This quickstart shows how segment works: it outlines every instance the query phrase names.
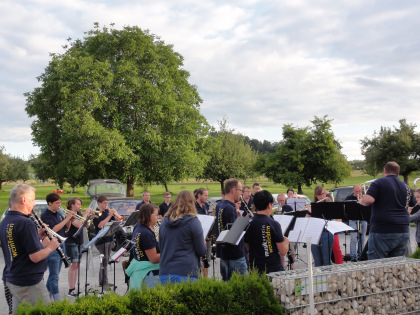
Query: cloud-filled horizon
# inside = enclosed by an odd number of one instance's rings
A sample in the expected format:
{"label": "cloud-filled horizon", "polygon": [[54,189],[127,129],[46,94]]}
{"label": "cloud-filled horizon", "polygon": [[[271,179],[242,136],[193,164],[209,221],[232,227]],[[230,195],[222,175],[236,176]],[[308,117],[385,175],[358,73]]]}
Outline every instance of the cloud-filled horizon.
{"label": "cloud-filled horizon", "polygon": [[154,2],[138,1],[53,1],[49,0],[15,1],[5,0],[0,3],[2,18],[0,22],[0,98],[1,102],[0,129],[0,143],[8,154],[25,158],[38,153],[38,148],[32,146],[30,125],[32,121],[25,112],[26,99],[23,94],[39,86],[38,79],[51,59],[49,53],[63,53],[68,38],[74,40],[83,38],[85,32],[94,28],[94,21],[109,28],[112,22],[118,30],[125,26],[137,26],[158,36],[184,57],[184,67],[190,74],[190,83],[196,85],[202,99],[201,112],[212,126],[217,126],[217,121],[226,116],[230,127],[249,137],[274,142],[281,141],[283,124],[292,124],[297,127],[309,126],[314,118],[326,115],[332,120],[332,130],[342,145],[342,151],[350,160],[363,158],[360,151],[360,140],[371,136],[383,126],[397,126],[400,119],[405,118],[410,123],[415,123],[420,112],[416,103],[419,98],[420,40],[418,36],[420,5],[417,1],[337,1],[326,0],[313,2],[300,0],[276,2],[263,0],[237,0],[226,3],[213,0],[204,2],[159,0]]}

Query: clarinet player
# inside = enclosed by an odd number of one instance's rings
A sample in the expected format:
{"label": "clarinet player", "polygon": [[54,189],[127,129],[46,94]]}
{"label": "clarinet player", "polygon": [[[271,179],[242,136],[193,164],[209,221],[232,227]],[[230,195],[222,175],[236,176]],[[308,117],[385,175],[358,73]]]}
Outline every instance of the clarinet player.
{"label": "clarinet player", "polygon": [[46,258],[58,248],[59,244],[56,238],[49,240],[46,236],[43,230],[37,231],[36,225],[32,221],[29,216],[35,204],[35,188],[25,184],[18,184],[11,190],[9,202],[11,210],[7,214],[0,224],[0,240],[5,262],[4,279],[12,294],[13,313],[15,313],[20,302],[26,302],[34,305],[38,299],[46,303],[50,303],[50,298],[43,279],[47,266]]}

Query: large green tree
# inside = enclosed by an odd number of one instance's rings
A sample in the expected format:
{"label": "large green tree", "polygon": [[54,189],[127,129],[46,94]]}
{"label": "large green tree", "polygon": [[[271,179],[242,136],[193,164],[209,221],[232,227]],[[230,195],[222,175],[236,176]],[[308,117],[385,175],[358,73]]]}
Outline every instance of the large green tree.
{"label": "large green tree", "polygon": [[209,160],[204,168],[203,173],[196,178],[201,179],[206,179],[216,181],[221,184],[221,189],[223,189],[225,180],[232,178],[236,178],[244,180],[253,176],[253,166],[256,160],[257,155],[251,148],[249,144],[245,143],[245,137],[238,133],[234,133],[234,130],[229,129],[226,119],[219,122],[219,131],[208,138],[206,145],[205,151],[208,156]]}
{"label": "large green tree", "polygon": [[334,135],[331,129],[331,121],[325,116],[322,118],[315,117],[311,127],[298,128],[288,124],[283,126],[283,140],[279,142],[274,153],[260,156],[256,164],[256,168],[276,183],[281,183],[289,187],[297,187],[301,195],[303,185],[309,186],[318,182],[340,182],[350,175],[350,166],[341,152],[339,143],[335,140]]}
{"label": "large green tree", "polygon": [[200,172],[205,160],[199,149],[200,140],[207,134],[207,123],[199,110],[201,100],[195,86],[188,82],[189,74],[183,67],[183,57],[156,36],[137,27],[125,27],[121,30],[101,28],[95,23],[95,28],[87,33],[83,39],[70,42],[64,54],[54,54],[45,71],[39,78],[41,86],[26,94],[27,100],[26,110],[29,116],[36,118],[32,125],[33,140],[40,148],[42,157],[53,169],[53,179],[59,183],[67,181],[73,186],[84,184],[91,178],[116,178],[127,182],[127,193],[132,196],[135,180],[140,183],[163,182],[182,179]]}
{"label": "large green tree", "polygon": [[405,182],[408,184],[408,176],[413,172],[420,171],[420,134],[415,131],[416,125],[407,123],[406,118],[399,120],[399,127],[387,128],[389,127],[381,127],[378,133],[375,132],[372,138],[365,137],[361,142],[362,146],[362,153],[365,157],[366,161],[365,171],[370,175],[375,176],[382,172],[385,164],[389,161],[396,161],[400,166],[400,173],[403,177]]}

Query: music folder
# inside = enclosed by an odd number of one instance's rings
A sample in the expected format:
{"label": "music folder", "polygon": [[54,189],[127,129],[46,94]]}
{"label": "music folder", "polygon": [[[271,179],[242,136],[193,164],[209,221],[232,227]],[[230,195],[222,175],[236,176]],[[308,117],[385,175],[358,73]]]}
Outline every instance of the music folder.
{"label": "music folder", "polygon": [[133,212],[132,212],[125,222],[124,221],[123,227],[135,225],[138,221],[138,210]]}
{"label": "music folder", "polygon": [[252,219],[253,218],[243,217],[238,217],[235,221],[231,228],[229,230],[225,230],[220,233],[218,239],[217,237],[216,243],[228,243],[234,245],[238,245],[245,233],[245,230],[248,225]]}

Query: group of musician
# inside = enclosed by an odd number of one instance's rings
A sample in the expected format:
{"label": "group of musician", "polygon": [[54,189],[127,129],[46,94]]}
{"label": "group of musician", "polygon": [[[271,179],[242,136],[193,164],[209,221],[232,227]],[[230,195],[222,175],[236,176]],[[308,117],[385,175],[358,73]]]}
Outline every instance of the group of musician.
{"label": "group of musician", "polygon": [[[217,233],[210,238],[203,238],[203,230],[197,214],[209,215],[207,189],[200,188],[192,192],[185,190],[180,192],[171,204],[171,193],[164,193],[164,202],[158,207],[150,202],[150,192],[144,192],[142,203],[137,205],[137,222],[133,230],[129,265],[125,271],[129,278],[129,288],[154,287],[159,283],[193,281],[198,279],[200,272],[207,277],[208,267],[203,261],[211,256],[214,245],[216,257],[220,258],[220,272],[223,280],[228,281],[234,272],[246,275],[251,268],[256,268],[260,273],[285,270],[284,257],[292,248],[279,223],[272,218],[274,199],[270,192],[262,189],[256,182],[253,187],[243,186],[239,180],[233,178],[226,181],[223,190],[223,199],[213,210]],[[29,217],[34,207],[35,188],[24,184],[18,184],[11,191],[9,203],[10,209],[0,225],[0,240],[6,264],[3,274],[3,281],[13,297],[11,313],[15,311],[20,302],[25,301],[33,304],[38,298],[47,303],[59,299],[58,281],[62,260],[55,250],[61,245],[70,258],[71,264],[68,274],[69,296],[76,296],[75,285],[82,252],[83,234],[74,238],[75,232],[84,224],[83,220],[95,211],[87,209],[83,215],[80,211],[82,202],[79,198],[72,198],[67,203],[67,213],[65,218],[58,213],[61,203],[60,195],[52,193],[47,196],[48,209],[42,214],[41,219],[49,228],[62,237],[68,237],[64,247],[55,237],[48,237],[43,228],[39,230]],[[420,246],[420,211],[417,211],[420,200],[420,189],[414,192],[398,178],[400,165],[389,161],[384,168],[384,176],[372,182],[367,192],[363,195],[360,185],[353,186],[353,193],[345,198],[372,207],[367,252],[368,259],[402,256],[406,251],[409,238],[409,221],[417,223],[416,239]],[[334,252],[334,246],[341,247],[336,236],[324,229],[319,244],[310,246],[315,266],[330,265],[332,253],[340,258],[336,263],[342,263],[342,251]],[[215,242],[215,237],[228,228],[242,215],[250,218],[244,237],[235,244]],[[103,260],[99,272],[99,286],[113,286],[108,282],[107,267],[111,254],[112,235],[100,238],[95,244]],[[97,234],[111,220],[123,221],[116,210],[108,209],[108,200],[104,195],[97,198],[99,214],[92,220]],[[350,252],[352,261],[360,259],[366,232],[366,222],[350,221],[349,225],[359,230],[351,239]],[[314,202],[329,201],[328,192],[320,186],[316,186],[314,194]],[[285,195],[279,193],[277,200],[282,214],[294,211],[287,206]],[[48,266],[49,276],[45,285],[42,277]],[[294,198],[294,191],[290,189],[286,192],[289,198]],[[158,235],[155,229],[160,224]],[[311,213],[308,206],[307,215]]]}

